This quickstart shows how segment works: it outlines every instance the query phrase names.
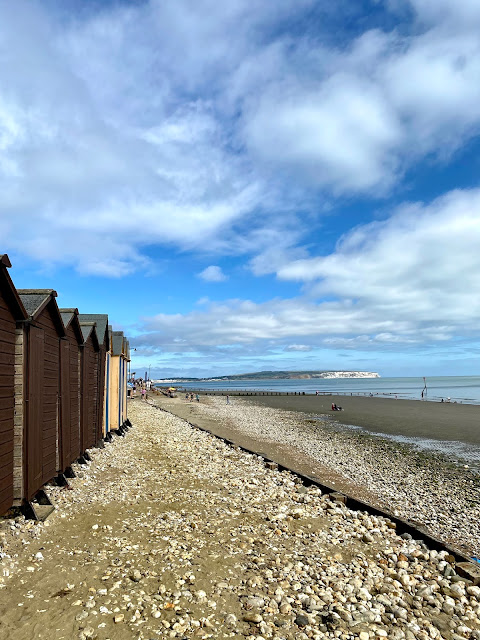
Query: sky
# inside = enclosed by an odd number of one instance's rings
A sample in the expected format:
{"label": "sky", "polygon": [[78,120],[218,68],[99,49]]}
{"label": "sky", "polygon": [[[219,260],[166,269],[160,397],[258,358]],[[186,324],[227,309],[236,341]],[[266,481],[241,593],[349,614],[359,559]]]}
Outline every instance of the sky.
{"label": "sky", "polygon": [[224,375],[262,370],[373,370],[384,376],[480,375],[480,3],[476,0],[243,0],[41,0],[0,0],[0,253],[8,253],[13,266],[10,273],[17,288],[54,288],[60,307],[78,307],[81,313],[108,313],[112,326],[128,334],[133,349],[131,369],[157,378]]}

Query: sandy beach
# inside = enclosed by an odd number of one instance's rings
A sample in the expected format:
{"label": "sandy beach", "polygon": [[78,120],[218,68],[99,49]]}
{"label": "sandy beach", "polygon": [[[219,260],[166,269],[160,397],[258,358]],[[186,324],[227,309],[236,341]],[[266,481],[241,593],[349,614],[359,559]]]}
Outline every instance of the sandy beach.
{"label": "sandy beach", "polygon": [[[400,400],[372,397],[350,396],[321,396],[259,396],[251,398],[253,402],[270,407],[313,414],[327,414],[334,420],[348,424],[361,426],[369,431],[403,435],[403,436],[462,442],[480,445],[480,406],[454,403],[426,402],[414,400]],[[331,412],[332,402],[343,408],[342,412]]]}
{"label": "sandy beach", "polygon": [[[444,431],[438,430],[442,437],[452,434],[448,427],[447,415],[460,417],[458,431],[473,439],[475,435],[475,415],[480,417],[480,407],[463,405],[438,406],[438,404],[370,398],[289,396],[231,397],[229,405],[223,396],[201,396],[201,402],[187,402],[181,397],[170,399],[160,395],[153,398],[156,403],[179,416],[302,473],[317,478],[320,482],[424,527],[433,535],[471,555],[480,556],[480,476],[474,467],[466,468],[455,459],[435,452],[417,450],[408,445],[370,435],[369,431],[345,429],[336,421],[351,418],[354,424],[363,421],[374,431],[393,432],[403,429],[408,435],[423,433],[431,438],[433,434],[425,429],[424,417],[428,418],[431,429],[437,422],[434,418],[437,414]],[[331,412],[332,401],[345,407],[343,412]]]}

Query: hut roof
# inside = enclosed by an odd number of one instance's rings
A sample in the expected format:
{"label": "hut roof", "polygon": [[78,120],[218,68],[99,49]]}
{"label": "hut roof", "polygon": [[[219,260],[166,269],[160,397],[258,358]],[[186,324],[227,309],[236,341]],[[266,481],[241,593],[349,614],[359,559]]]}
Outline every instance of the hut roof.
{"label": "hut roof", "polygon": [[124,335],[122,331],[112,331],[112,354],[115,356],[119,356],[124,354]]}
{"label": "hut roof", "polygon": [[81,323],[92,322],[96,323],[96,328],[98,340],[103,344],[104,344],[106,338],[108,339],[106,334],[107,330],[108,322],[108,314],[79,314],[79,320]]}
{"label": "hut roof", "polygon": [[80,325],[78,319],[78,308],[60,308],[59,311],[66,330],[71,323],[73,328],[79,344],[83,344],[84,342],[83,336]]}
{"label": "hut roof", "polygon": [[59,311],[65,326],[67,328],[70,323],[75,315],[78,314],[78,309],[74,308],[60,308]]}
{"label": "hut roof", "polygon": [[52,296],[56,297],[57,293],[52,289],[18,289],[19,295],[29,315],[33,317],[39,313],[49,302]]}
{"label": "hut roof", "polygon": [[27,320],[28,314],[20,298],[7,269],[11,267],[11,263],[7,254],[0,254],[0,285],[2,293],[16,320]]}
{"label": "hut roof", "polygon": [[55,299],[57,295],[56,291],[52,289],[17,289],[19,296],[27,312],[30,321],[35,321],[37,317],[41,314],[48,304],[52,304],[52,308],[54,316],[54,321],[60,335],[65,335],[65,328]]}
{"label": "hut roof", "polygon": [[81,321],[80,324],[82,335],[85,344],[91,335],[95,348],[95,349],[99,349],[99,344],[96,329],[96,322],[85,322]]}

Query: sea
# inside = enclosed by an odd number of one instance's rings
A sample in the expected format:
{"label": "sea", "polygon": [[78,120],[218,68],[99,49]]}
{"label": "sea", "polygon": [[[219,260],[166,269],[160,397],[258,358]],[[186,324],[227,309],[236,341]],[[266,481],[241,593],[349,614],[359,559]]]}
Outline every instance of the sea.
{"label": "sea", "polygon": [[470,404],[480,404],[480,376],[438,376],[425,378],[425,383],[423,377],[384,377],[376,378],[298,379],[233,380],[227,381],[161,383],[157,386],[166,386],[171,385],[181,389],[212,390],[233,390],[281,392],[303,392],[310,394],[320,393],[366,395],[372,394],[379,397],[422,400],[422,391],[424,400],[440,402],[442,398],[446,401]]}

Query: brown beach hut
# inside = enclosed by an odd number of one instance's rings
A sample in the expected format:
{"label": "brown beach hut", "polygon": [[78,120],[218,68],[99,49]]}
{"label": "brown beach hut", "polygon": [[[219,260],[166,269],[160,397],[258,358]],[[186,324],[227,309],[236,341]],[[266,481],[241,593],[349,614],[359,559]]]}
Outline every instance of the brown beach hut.
{"label": "brown beach hut", "polygon": [[83,339],[83,346],[81,380],[81,412],[80,447],[82,454],[88,449],[94,447],[102,440],[101,429],[101,424],[99,420],[99,405],[100,401],[99,378],[99,368],[100,348],[96,330],[96,322],[80,322]]}
{"label": "brown beach hut", "polygon": [[107,405],[110,349],[108,327],[108,314],[79,314],[79,321],[82,323],[95,323],[96,327],[96,332],[99,345],[98,374],[98,394],[99,396],[97,408],[98,414],[97,420],[100,429],[101,437],[105,437],[108,430],[106,426],[107,424]]}
{"label": "brown beach hut", "polygon": [[0,515],[4,514],[13,504],[14,431],[15,375],[15,357],[16,323],[26,319],[27,314],[7,270],[11,265],[9,258],[6,254],[0,254]]}
{"label": "brown beach hut", "polygon": [[83,336],[78,318],[78,308],[60,309],[60,314],[65,327],[66,337],[61,340],[60,349],[61,373],[61,427],[59,435],[59,458],[60,462],[59,473],[64,473],[68,470],[67,476],[71,476],[70,464],[81,456],[80,428],[81,380],[81,368],[83,348]]}
{"label": "brown beach hut", "polygon": [[15,401],[14,495],[15,501],[30,501],[44,484],[55,477],[59,468],[59,427],[61,418],[59,398],[60,392],[60,338],[65,337],[65,331],[55,298],[57,294],[53,289],[19,289],[18,293],[28,315],[27,319],[17,325],[16,375],[19,376]]}

